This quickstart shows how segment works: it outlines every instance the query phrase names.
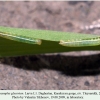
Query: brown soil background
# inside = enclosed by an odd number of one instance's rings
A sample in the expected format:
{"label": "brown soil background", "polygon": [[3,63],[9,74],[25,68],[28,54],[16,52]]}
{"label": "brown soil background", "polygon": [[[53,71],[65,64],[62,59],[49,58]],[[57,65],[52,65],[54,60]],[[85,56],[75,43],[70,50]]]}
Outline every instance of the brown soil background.
{"label": "brown soil background", "polygon": [[[73,90],[77,89],[78,90],[83,89],[81,90],[90,89],[100,89],[100,54],[98,53],[92,56],[92,52],[87,51],[85,52],[76,52],[60,54],[44,55],[38,55],[38,58],[36,55],[28,56],[16,57],[0,58],[0,89],[15,90],[13,89],[20,90],[20,89],[27,90],[39,90],[37,89],[46,90],[68,90],[72,89]],[[94,20],[98,20],[100,17],[100,2],[88,1],[81,1],[83,2],[76,1],[70,2],[72,1],[56,2],[43,1],[39,2],[30,2],[26,1],[20,2],[17,1],[11,2],[0,1],[0,25],[2,26],[17,27],[21,28],[42,29],[46,29],[50,30],[76,32],[94,34],[98,34],[100,33],[100,29],[86,31],[81,29],[80,27],[86,25],[91,24]]]}

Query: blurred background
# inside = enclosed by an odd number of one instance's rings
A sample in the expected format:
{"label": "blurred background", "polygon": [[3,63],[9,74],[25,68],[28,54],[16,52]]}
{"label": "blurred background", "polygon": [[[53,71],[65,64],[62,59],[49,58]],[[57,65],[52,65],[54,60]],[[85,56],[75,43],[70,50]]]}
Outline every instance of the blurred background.
{"label": "blurred background", "polygon": [[[47,54],[27,56],[15,57],[0,58],[0,88],[1,90],[5,89],[10,90],[20,89],[27,90],[36,90],[40,89],[45,90],[56,90],[60,89],[65,90],[70,90],[78,89],[76,90],[82,89],[80,90],[91,89],[100,89],[100,57],[100,52],[98,51],[95,52],[91,51],[86,51],[84,52],[73,52],[58,54],[59,53],[53,54]],[[62,1],[64,2],[59,1],[53,2],[55,1],[21,1],[0,1],[0,26],[5,26],[21,28],[40,29],[70,32],[77,32],[81,34],[83,33],[92,34],[100,34],[100,27],[95,26],[99,26],[100,20],[99,21],[100,15],[100,2],[98,1]]]}

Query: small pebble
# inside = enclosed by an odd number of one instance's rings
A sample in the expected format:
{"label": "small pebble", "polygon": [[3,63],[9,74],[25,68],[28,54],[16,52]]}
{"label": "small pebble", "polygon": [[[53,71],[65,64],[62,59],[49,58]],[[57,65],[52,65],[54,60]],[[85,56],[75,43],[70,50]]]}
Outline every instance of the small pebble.
{"label": "small pebble", "polygon": [[89,86],[90,86],[90,83],[87,81],[85,81],[84,85]]}

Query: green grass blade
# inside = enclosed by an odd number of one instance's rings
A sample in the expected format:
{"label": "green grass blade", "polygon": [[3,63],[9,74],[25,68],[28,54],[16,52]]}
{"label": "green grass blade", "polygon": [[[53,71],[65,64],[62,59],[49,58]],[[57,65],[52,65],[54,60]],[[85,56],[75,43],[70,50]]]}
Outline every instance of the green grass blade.
{"label": "green grass blade", "polygon": [[[23,40],[19,40],[13,37],[11,38],[10,36],[10,38],[6,36],[7,37],[1,36],[0,37],[0,57],[10,56],[14,56],[29,55],[37,54],[50,53],[65,52],[72,51],[89,50],[100,50],[100,45],[88,46],[69,47],[63,46],[59,44],[60,40],[69,41],[81,39],[90,39],[90,40],[94,38],[96,38],[99,36],[95,35],[84,34],[76,33],[64,32],[60,32],[45,30],[38,30],[24,29],[16,28],[4,27],[0,27],[0,33],[6,34],[19,37],[24,37],[26,40],[22,41]],[[30,43],[27,43],[27,38],[28,39],[32,39],[30,40],[34,39],[43,41],[42,42],[41,45],[34,44]]]}

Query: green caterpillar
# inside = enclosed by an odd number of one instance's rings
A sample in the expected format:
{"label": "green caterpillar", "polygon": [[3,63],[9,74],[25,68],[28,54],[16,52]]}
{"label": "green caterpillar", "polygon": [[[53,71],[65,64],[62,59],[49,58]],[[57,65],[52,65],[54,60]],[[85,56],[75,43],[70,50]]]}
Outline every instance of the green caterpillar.
{"label": "green caterpillar", "polygon": [[0,32],[0,36],[8,39],[17,41],[25,43],[33,44],[37,44],[40,45],[41,44],[41,40],[33,38],[31,38],[19,35],[15,35],[10,33],[6,33]]}
{"label": "green caterpillar", "polygon": [[74,40],[70,41],[72,40],[66,41],[61,40],[59,44],[64,46],[73,47],[80,47],[89,46],[93,46],[100,45],[100,37],[95,37],[97,38],[89,38],[91,39],[87,38],[89,39],[84,39]]}

